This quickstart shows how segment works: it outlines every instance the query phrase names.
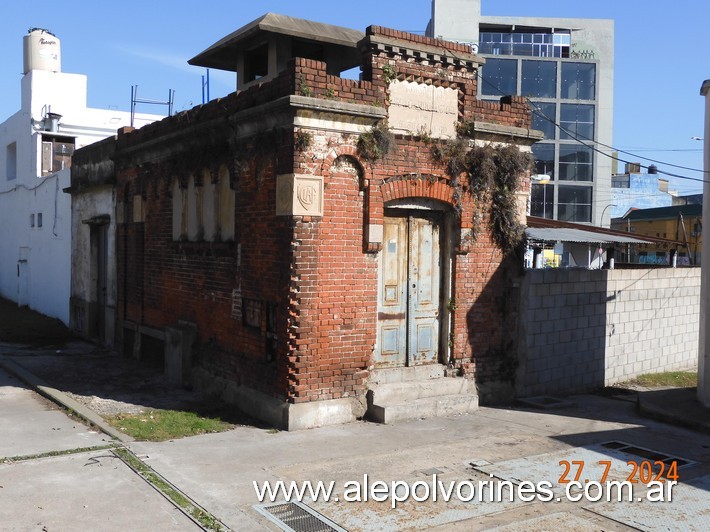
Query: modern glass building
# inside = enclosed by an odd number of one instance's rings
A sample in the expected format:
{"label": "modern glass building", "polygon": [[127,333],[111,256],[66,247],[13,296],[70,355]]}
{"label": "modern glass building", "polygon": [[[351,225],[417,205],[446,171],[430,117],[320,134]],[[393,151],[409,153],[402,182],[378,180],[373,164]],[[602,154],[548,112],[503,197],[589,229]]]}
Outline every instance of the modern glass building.
{"label": "modern glass building", "polygon": [[611,146],[613,118],[613,71],[614,25],[612,20],[481,16],[480,11],[481,0],[432,0],[432,17],[427,31],[428,35],[461,42],[470,42],[478,54],[486,58],[479,80],[479,98],[496,100],[505,95],[522,95],[529,99],[534,110],[533,126],[545,133],[545,139],[532,147],[537,161],[531,196],[531,215],[567,221],[609,226],[609,209],[605,210],[611,203],[612,152],[602,145]]}

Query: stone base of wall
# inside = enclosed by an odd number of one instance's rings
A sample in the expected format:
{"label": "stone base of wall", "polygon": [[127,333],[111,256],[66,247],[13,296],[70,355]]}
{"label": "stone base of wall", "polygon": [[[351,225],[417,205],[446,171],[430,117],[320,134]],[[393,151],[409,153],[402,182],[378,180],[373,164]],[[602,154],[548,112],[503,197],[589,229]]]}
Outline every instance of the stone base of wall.
{"label": "stone base of wall", "polygon": [[480,404],[484,406],[490,406],[509,405],[514,399],[516,394],[515,391],[515,384],[508,382],[493,381],[495,382],[487,382],[478,384],[477,387]]}
{"label": "stone base of wall", "polygon": [[291,431],[352,422],[363,416],[367,405],[356,398],[345,398],[294,404],[266,395],[253,389],[214,375],[203,368],[194,368],[192,374],[192,381],[196,388],[219,397],[226,402],[238,407],[245,413],[279,429]]}
{"label": "stone base of wall", "polygon": [[[70,297],[70,316],[69,327],[74,334],[84,339],[94,341],[99,338],[100,333],[97,329],[97,317],[98,307],[96,302],[90,302],[77,297]],[[107,306],[104,309],[104,338],[100,339],[103,345],[108,346],[114,346],[116,342],[116,333],[115,329],[116,317],[116,312],[115,307]]]}

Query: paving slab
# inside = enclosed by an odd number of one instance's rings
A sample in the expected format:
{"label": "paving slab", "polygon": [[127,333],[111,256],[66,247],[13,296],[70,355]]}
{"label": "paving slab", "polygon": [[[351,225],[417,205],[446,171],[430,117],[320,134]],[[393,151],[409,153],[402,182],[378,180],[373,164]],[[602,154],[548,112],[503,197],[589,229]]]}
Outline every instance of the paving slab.
{"label": "paving slab", "polygon": [[[344,482],[356,480],[362,482],[366,473],[371,480],[416,482],[429,479],[437,470],[442,479],[460,481],[476,479],[489,470],[475,471],[471,463],[507,465],[527,457],[534,468],[521,463],[508,473],[519,480],[559,480],[561,459],[595,460],[608,456],[599,451],[599,443],[621,440],[692,460],[701,468],[710,462],[710,449],[705,435],[639,417],[632,403],[594,396],[577,396],[576,407],[544,412],[505,408],[482,408],[476,413],[446,418],[413,421],[389,426],[361,423],[288,433],[274,433],[262,429],[243,427],[224,433],[199,436],[171,442],[153,443],[132,442],[128,446],[149,464],[235,531],[247,527],[274,529],[253,507],[259,504],[253,485],[254,480],[261,486],[264,481],[335,481],[337,495],[342,494]],[[551,505],[544,503],[476,504],[444,503],[404,504],[392,510],[388,503],[304,502],[329,519],[349,530],[420,530],[438,527],[442,530],[464,524],[471,529],[482,529],[532,519],[531,528],[542,527],[568,518],[570,525],[579,524],[579,529],[627,530],[629,526],[603,513],[594,514],[584,509],[584,504]],[[543,517],[552,512],[570,515],[551,521]],[[620,455],[615,463],[616,469],[627,466]],[[710,507],[710,493],[701,495]],[[530,508],[528,517],[520,513]]]}
{"label": "paving slab", "polygon": [[0,443],[0,457],[9,457],[75,449],[104,445],[110,442],[111,438],[87,427],[79,421],[70,418],[54,404],[38,395],[15,377],[0,369]]}
{"label": "paving slab", "polygon": [[683,482],[674,488],[672,502],[657,503],[640,500],[638,504],[624,505],[608,503],[589,509],[594,512],[640,530],[652,530],[705,532],[710,530],[710,474]]}
{"label": "paving slab", "polygon": [[[549,530],[553,529],[606,530],[654,529],[656,525],[673,529],[676,509],[689,513],[684,523],[691,530],[705,527],[703,508],[710,508],[710,487],[705,479],[710,475],[710,442],[704,434],[640,416],[634,402],[599,396],[576,396],[566,409],[480,408],[476,413],[386,426],[363,422],[288,433],[246,425],[230,431],[159,443],[131,442],[126,444],[138,457],[233,530],[277,530],[278,526],[255,509],[260,503],[252,482],[333,481],[340,496],[347,481],[377,480],[415,482],[431,480],[434,474],[447,483],[479,480],[491,474],[520,481],[558,480],[561,460],[583,460],[594,463],[613,455],[599,445],[614,440],[689,460],[691,466],[680,470],[682,483],[677,492],[681,506],[652,506],[652,512],[644,512],[641,504],[631,507],[616,504],[552,503],[450,503],[428,501],[403,503],[393,510],[388,503],[304,500],[309,507],[349,530]],[[61,351],[11,349],[12,361],[36,372],[59,390],[106,415],[129,408],[163,408],[168,403],[190,407],[202,400],[193,393],[172,388],[150,371],[137,372],[134,362],[79,343]],[[63,489],[77,494],[62,494],[70,508],[85,510],[92,506],[105,508],[116,495],[109,489],[90,490],[98,498],[84,509],[84,484],[76,466],[68,475],[53,470],[83,454],[31,461],[47,465],[48,515],[66,518],[53,494]],[[141,530],[192,527],[173,520],[173,506],[135,474],[136,501],[116,499],[121,507],[126,503],[141,510],[145,501],[157,496],[168,505],[156,523],[141,515],[115,515],[107,511],[95,519],[95,526],[74,526],[60,520],[58,529],[92,528]],[[40,440],[40,449],[76,449],[77,434],[65,441],[45,435],[60,418],[37,418],[38,425],[24,427],[22,409],[0,395],[4,411],[16,416],[0,425],[0,430],[38,431],[26,441]],[[23,513],[40,511],[31,506],[31,496],[17,492],[8,501],[18,505],[8,509],[0,498],[0,519],[6,517],[15,529],[31,529]],[[654,401],[671,409],[678,416],[705,416],[705,411],[689,413],[682,403],[662,394],[653,396]],[[0,486],[17,471],[32,471],[22,461],[0,471]],[[626,455],[612,457],[614,478],[624,474]],[[81,468],[110,467],[104,459],[86,461]],[[24,388],[17,381],[10,387],[0,386],[9,399],[11,387]],[[63,417],[45,401],[42,407]],[[123,462],[114,468],[124,472]],[[95,433],[99,443],[107,441]],[[42,496],[33,502],[41,506]]]}
{"label": "paving slab", "polygon": [[710,409],[703,407],[697,397],[697,388],[669,388],[671,389],[646,390],[639,392],[638,397],[639,408],[641,413],[650,417],[710,434]]}
{"label": "paving slab", "polygon": [[30,460],[0,465],[0,528],[5,531],[48,530],[154,531],[161,530],[201,530],[198,526],[109,451],[93,452]]}

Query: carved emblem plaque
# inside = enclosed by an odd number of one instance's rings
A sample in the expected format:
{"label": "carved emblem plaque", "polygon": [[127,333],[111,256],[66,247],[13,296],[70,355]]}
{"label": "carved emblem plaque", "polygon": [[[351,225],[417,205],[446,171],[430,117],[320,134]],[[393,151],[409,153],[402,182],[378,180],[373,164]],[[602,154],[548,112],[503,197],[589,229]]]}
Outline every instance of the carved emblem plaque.
{"label": "carved emblem plaque", "polygon": [[323,177],[295,174],[286,174],[277,177],[276,192],[276,215],[281,216],[295,215],[300,216],[323,216]]}

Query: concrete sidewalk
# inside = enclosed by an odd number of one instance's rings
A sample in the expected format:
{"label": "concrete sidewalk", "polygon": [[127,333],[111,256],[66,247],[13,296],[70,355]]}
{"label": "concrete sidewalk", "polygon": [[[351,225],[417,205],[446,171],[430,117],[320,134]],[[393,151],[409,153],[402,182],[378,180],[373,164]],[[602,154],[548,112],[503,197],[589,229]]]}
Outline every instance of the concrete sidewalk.
{"label": "concrete sidewalk", "polygon": [[[275,520],[266,517],[252,483],[262,486],[265,481],[333,481],[339,501],[305,501],[306,510],[287,506],[287,512],[307,520],[309,510],[348,530],[630,530],[710,530],[710,440],[709,435],[641,416],[632,397],[625,400],[589,395],[572,397],[568,408],[537,410],[518,408],[482,408],[472,414],[384,426],[365,422],[289,433],[247,426],[225,432],[159,443],[127,442],[125,446],[179,490],[233,530],[281,530]],[[31,528],[23,515],[48,515],[68,530],[86,528],[71,526],[71,515],[95,507],[93,527],[108,530],[190,529],[194,525],[148,483],[102,451],[0,465],[0,484],[11,505],[0,499],[0,520],[20,529]],[[612,461],[611,480],[624,480],[630,473],[629,461],[657,460],[677,460],[679,465],[680,484],[671,503],[594,503],[557,501],[539,502],[405,502],[392,509],[389,503],[343,501],[345,483],[369,481],[431,482],[434,474],[444,482],[484,481],[494,479],[537,482],[549,481],[555,484],[555,495],[562,495],[559,479],[564,470],[560,462],[586,461],[588,480],[599,480],[598,461]],[[24,446],[33,450],[72,449],[89,431],[54,410],[50,428],[61,418],[77,431],[63,443],[42,424],[33,429],[30,422],[23,430],[38,430],[33,438],[16,438],[11,452],[23,454]],[[647,397],[678,415],[702,417],[704,411],[692,413],[687,402],[670,399],[677,390]],[[28,416],[19,403],[3,402],[3,411],[15,417],[0,429],[19,430]],[[46,352],[36,356],[14,357],[15,363],[46,370],[52,359]],[[92,467],[113,475],[96,484],[84,476]],[[119,393],[112,388],[102,398],[100,387],[90,387],[99,400],[117,399]],[[38,486],[37,497],[21,489],[21,477]],[[46,374],[60,379],[63,357],[56,357],[57,370]],[[107,358],[81,357],[80,362],[106,363]],[[87,440],[104,443],[110,438],[94,433]],[[48,512],[36,509],[46,497]],[[146,509],[154,503],[159,510],[153,515]],[[61,382],[49,381],[61,393]]]}
{"label": "concrete sidewalk", "polygon": [[77,420],[69,417],[53,403],[41,397],[12,375],[0,369],[0,528],[7,531],[22,530],[199,530],[198,526],[132,471],[111,452],[112,438],[89,428]]}
{"label": "concrete sidewalk", "polygon": [[[259,503],[252,483],[268,481],[333,481],[340,487],[367,474],[370,480],[415,482],[428,479],[436,472],[441,479],[460,481],[481,477],[486,467],[494,469],[511,461],[523,458],[528,462],[517,466],[511,478],[536,482],[542,480],[557,481],[562,473],[559,460],[582,460],[593,449],[602,458],[606,456],[599,443],[620,441],[667,455],[681,457],[694,464],[680,472],[688,483],[710,474],[710,443],[705,435],[637,417],[633,404],[594,396],[578,396],[575,408],[546,412],[482,408],[472,415],[417,421],[389,426],[361,423],[290,433],[273,433],[255,428],[239,428],[229,432],[162,443],[132,443],[128,445],[151,465],[235,530],[277,529],[254,509]],[[677,500],[652,522],[642,523],[636,515],[607,517],[619,508],[594,510],[594,505],[579,503],[488,503],[484,504],[404,503],[392,510],[388,503],[308,503],[311,507],[348,530],[450,529],[455,526],[472,531],[507,525],[510,530],[563,529],[592,530],[655,529],[657,525],[674,529],[679,512],[684,512],[683,500]],[[684,529],[706,530],[710,520],[710,493],[700,490],[700,501],[705,507]],[[536,466],[544,462],[550,466],[542,479]],[[619,456],[613,456],[623,473],[627,466]]]}
{"label": "concrete sidewalk", "polygon": [[638,393],[638,400],[639,410],[643,415],[670,423],[710,434],[710,410],[703,407],[698,400],[696,388],[670,388],[672,389],[649,390]]}

